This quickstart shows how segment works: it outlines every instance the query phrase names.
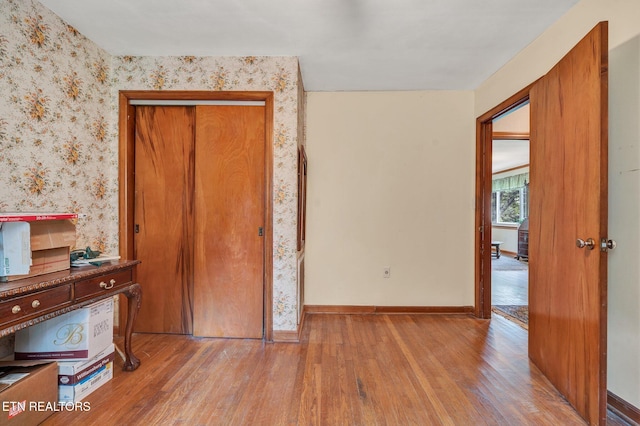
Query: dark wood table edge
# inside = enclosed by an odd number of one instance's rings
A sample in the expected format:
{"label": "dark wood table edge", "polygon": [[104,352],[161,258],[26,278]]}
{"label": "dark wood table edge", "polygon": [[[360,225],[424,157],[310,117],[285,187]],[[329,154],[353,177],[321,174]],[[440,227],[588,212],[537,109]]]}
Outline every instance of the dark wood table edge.
{"label": "dark wood table edge", "polygon": [[[141,306],[142,296],[142,290],[140,284],[135,282],[130,284],[88,299],[76,302],[68,302],[68,304],[59,308],[13,324],[11,326],[0,329],[0,338],[13,334],[17,331],[72,311],[79,309],[96,302],[102,300],[121,294],[128,298],[128,309],[124,337],[124,346],[125,358],[123,368],[124,371],[133,371],[137,369],[141,362],[133,353],[132,346],[132,337],[135,319]],[[74,282],[74,274],[70,274],[62,279],[55,279],[50,281],[51,285],[40,285],[28,286],[28,291],[20,291],[18,288],[10,291],[0,291],[3,296],[16,296],[48,289],[67,282]],[[122,262],[102,267],[102,272],[108,272],[115,271],[122,268]],[[124,268],[134,267],[140,261],[126,261],[129,265]],[[45,276],[31,278],[40,279]],[[19,283],[16,281],[10,283]]]}

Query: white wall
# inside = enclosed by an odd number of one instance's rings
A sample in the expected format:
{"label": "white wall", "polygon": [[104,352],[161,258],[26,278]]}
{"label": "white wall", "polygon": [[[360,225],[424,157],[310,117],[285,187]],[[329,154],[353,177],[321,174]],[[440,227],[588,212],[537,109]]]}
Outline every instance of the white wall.
{"label": "white wall", "polygon": [[640,35],[640,0],[582,0],[554,25],[478,88],[475,94],[475,114],[479,116],[529,84],[545,73],[599,21],[609,20],[610,74],[609,124],[610,180],[609,219],[610,236],[619,241],[619,247],[609,255],[608,387],[611,392],[640,408],[640,273],[638,269],[640,258],[640,211],[638,199],[640,195],[640,164],[639,151],[640,93],[639,89],[640,71],[637,40]]}
{"label": "white wall", "polygon": [[502,243],[500,247],[501,251],[505,251],[513,253],[517,253],[518,243],[518,227],[501,227],[492,226],[492,241],[501,241]]}
{"label": "white wall", "polygon": [[608,341],[609,345],[608,368],[609,390],[640,408],[640,123],[640,35],[611,50],[609,59],[610,97],[609,121],[610,125],[609,165],[609,234],[619,245],[609,256],[609,286]]}
{"label": "white wall", "polygon": [[[475,120],[473,114],[473,92],[405,92],[307,93],[308,206],[305,272],[305,304],[310,305],[467,306],[474,304],[473,253]],[[391,266],[391,278],[383,278],[384,266]]]}

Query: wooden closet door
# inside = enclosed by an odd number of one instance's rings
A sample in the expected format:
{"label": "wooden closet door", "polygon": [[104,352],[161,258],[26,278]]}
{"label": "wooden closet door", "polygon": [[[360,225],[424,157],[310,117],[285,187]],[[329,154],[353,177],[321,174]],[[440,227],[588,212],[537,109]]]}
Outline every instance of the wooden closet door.
{"label": "wooden closet door", "polygon": [[264,196],[265,168],[265,106],[196,106],[195,196],[194,261],[194,335],[214,337],[263,338],[263,326],[264,238],[259,230],[264,229],[265,203]]}
{"label": "wooden closet door", "polygon": [[193,189],[194,124],[195,114],[194,107],[138,106],[136,110],[135,143],[135,203],[134,221],[139,231],[134,234],[134,255],[143,262],[137,267],[137,279],[143,287],[143,302],[135,324],[135,332],[146,332],[192,334],[191,292],[192,284]]}

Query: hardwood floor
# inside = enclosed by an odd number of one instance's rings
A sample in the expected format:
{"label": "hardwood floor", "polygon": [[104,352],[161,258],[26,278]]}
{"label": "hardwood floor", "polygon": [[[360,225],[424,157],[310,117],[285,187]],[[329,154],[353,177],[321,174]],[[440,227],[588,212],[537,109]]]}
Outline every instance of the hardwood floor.
{"label": "hardwood floor", "polygon": [[[308,314],[301,344],[270,344],[254,340],[211,339],[177,335],[139,334],[134,336],[133,347],[142,364],[136,372],[121,372],[122,362],[118,357],[113,379],[86,399],[91,404],[90,411],[55,413],[45,425],[158,425],[513,425],[578,425],[585,424],[527,358],[527,331],[496,315],[491,321],[460,315],[332,315]],[[613,418],[609,424],[623,424]]]}

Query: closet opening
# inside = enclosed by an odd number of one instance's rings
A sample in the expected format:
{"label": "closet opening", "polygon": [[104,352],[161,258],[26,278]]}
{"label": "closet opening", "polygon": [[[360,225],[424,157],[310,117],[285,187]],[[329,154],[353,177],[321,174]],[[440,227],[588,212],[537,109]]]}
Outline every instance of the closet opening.
{"label": "closet opening", "polygon": [[[196,239],[195,243],[185,243],[185,247],[193,247],[194,252],[182,257],[188,261],[198,254],[218,250],[212,244],[221,239],[219,235],[200,238],[199,249],[196,236],[220,226],[228,226],[227,230],[235,239],[240,231],[244,229],[254,245],[260,245],[261,254],[250,268],[260,276],[261,304],[260,308],[261,326],[259,337],[268,341],[273,341],[272,301],[273,297],[272,165],[273,119],[273,92],[160,91],[120,91],[119,102],[119,232],[120,257],[136,259],[136,243],[142,228],[136,215],[136,200],[141,198],[140,188],[136,188],[136,177],[140,182],[142,175],[136,173],[136,139],[136,108],[166,107],[197,111],[176,114],[182,120],[191,123],[189,116],[197,117],[191,126],[202,135],[215,135],[222,140],[245,138],[245,143],[259,148],[259,164],[246,159],[247,146],[225,146],[194,135],[194,149],[184,149],[184,161],[196,164],[185,168],[184,182],[193,182],[194,188],[188,189],[194,193],[193,210],[185,207],[185,214],[189,216],[179,234]],[[215,218],[219,210],[231,204],[242,210],[245,203],[229,203],[229,197],[244,193],[247,186],[257,187],[254,197],[264,209],[259,212],[259,220],[254,220],[246,227],[231,223],[224,218]],[[179,328],[189,334],[194,330],[193,325],[184,324],[194,320],[194,306],[197,314],[197,298],[187,278],[187,288],[178,290],[181,294]],[[244,174],[231,169],[221,170],[227,164],[234,164],[236,168],[246,163],[246,170],[260,170],[257,178],[248,183],[240,183],[231,195],[205,194],[220,186],[212,183],[212,179],[222,179],[227,182],[245,179]],[[142,308],[147,304],[173,303],[173,296],[159,302],[152,297],[159,280],[144,283],[144,268],[137,278],[142,287]],[[215,275],[222,268],[201,255],[201,281]],[[211,166],[216,156],[211,154],[212,150],[234,157],[216,167]],[[260,120],[249,126],[244,123],[226,126],[238,111],[242,117],[237,120]],[[230,327],[247,313],[240,308],[235,308],[234,315],[228,315]],[[120,301],[120,324],[124,324],[122,318],[127,309],[126,302]],[[236,246],[229,249],[223,257],[234,255],[244,250]],[[198,184],[198,176],[190,178],[193,169],[201,171],[204,183]],[[228,271],[226,279],[233,280],[236,274]],[[227,219],[235,220],[238,215],[227,213]],[[202,318],[207,319],[210,315],[204,307]],[[158,306],[149,306],[156,316]],[[205,328],[205,334],[217,327]],[[161,119],[168,129],[174,128]],[[166,165],[173,164],[172,159],[167,159]],[[172,195],[184,198],[184,193]],[[178,180],[165,177],[167,182]],[[157,323],[165,320],[159,315]],[[201,214],[196,220],[192,214]],[[239,138],[236,131],[244,132]],[[185,276],[194,273],[188,270]],[[198,277],[197,266],[194,275]],[[223,337],[244,337],[231,335]]]}

